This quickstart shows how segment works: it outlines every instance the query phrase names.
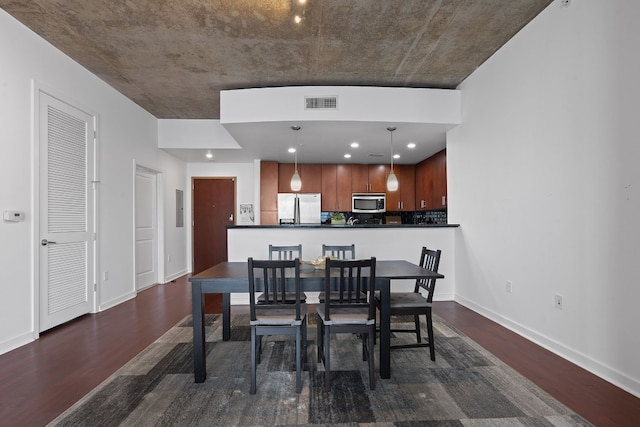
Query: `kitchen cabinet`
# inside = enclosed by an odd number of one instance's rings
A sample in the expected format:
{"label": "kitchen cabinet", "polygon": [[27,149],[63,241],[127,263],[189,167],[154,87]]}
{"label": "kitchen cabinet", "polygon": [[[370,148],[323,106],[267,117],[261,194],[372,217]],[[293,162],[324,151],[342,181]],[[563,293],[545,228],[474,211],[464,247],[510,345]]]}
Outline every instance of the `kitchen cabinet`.
{"label": "kitchen cabinet", "polygon": [[278,162],[272,161],[262,161],[260,165],[260,223],[264,225],[270,225],[277,224],[277,204],[278,182],[279,167]]}
{"label": "kitchen cabinet", "polygon": [[386,191],[387,211],[414,211],[416,207],[415,200],[415,175],[416,168],[415,165],[394,165],[394,172],[398,179],[399,186],[397,191]]}
{"label": "kitchen cabinet", "polygon": [[[298,170],[302,183],[300,193],[320,193],[322,188],[322,165],[318,164],[297,164]],[[290,185],[291,179],[295,169],[295,165],[292,163],[280,163],[278,170],[278,192],[285,193],[292,192]]]}
{"label": "kitchen cabinet", "polygon": [[389,166],[379,164],[375,165],[356,164],[351,165],[352,177],[352,181],[351,188],[353,193],[364,193],[368,192],[381,193],[386,193],[386,181],[389,171]]}
{"label": "kitchen cabinet", "polygon": [[421,210],[428,210],[443,209],[447,207],[447,190],[446,167],[446,150],[442,150],[416,165],[415,175],[416,191],[416,209]]}
{"label": "kitchen cabinet", "polygon": [[352,176],[351,165],[337,164],[322,164],[321,169],[322,183],[321,187],[322,199],[322,211],[351,211],[351,186]]}

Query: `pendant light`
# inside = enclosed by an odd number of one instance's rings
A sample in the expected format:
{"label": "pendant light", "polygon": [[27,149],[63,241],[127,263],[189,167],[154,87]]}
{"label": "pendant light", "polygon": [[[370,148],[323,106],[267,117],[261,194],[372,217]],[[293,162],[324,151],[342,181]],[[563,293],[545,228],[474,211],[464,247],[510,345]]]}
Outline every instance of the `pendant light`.
{"label": "pendant light", "polygon": [[398,128],[391,126],[386,128],[390,132],[391,146],[391,166],[390,173],[387,180],[386,186],[388,191],[397,191],[399,184],[398,180],[394,172],[393,163],[393,132]]}
{"label": "pendant light", "polygon": [[[302,185],[300,176],[297,169],[297,148],[294,152],[294,173],[291,178],[290,187],[292,191],[300,191]],[[302,127],[295,125],[290,127],[294,131],[299,131]]]}

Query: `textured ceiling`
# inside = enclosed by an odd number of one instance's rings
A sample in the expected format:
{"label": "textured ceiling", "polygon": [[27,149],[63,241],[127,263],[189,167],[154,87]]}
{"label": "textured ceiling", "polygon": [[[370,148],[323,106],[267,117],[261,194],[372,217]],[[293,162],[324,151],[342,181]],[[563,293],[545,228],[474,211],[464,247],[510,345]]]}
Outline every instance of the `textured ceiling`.
{"label": "textured ceiling", "polygon": [[[128,0],[118,1],[74,0],[0,0],[0,6],[18,20],[152,114],[161,119],[218,119],[220,115],[220,90],[261,87],[331,85],[454,88],[548,5],[553,0],[310,0],[303,6],[296,0]],[[296,13],[304,17],[298,26],[292,20]]]}

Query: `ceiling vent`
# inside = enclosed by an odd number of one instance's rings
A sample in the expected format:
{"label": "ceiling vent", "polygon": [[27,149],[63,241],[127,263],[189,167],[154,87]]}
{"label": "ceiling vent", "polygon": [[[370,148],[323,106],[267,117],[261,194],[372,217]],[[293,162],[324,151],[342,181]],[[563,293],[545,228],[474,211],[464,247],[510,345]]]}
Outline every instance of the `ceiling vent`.
{"label": "ceiling vent", "polygon": [[305,97],[305,109],[321,109],[328,110],[326,109],[337,110],[337,96],[327,96],[325,97]]}

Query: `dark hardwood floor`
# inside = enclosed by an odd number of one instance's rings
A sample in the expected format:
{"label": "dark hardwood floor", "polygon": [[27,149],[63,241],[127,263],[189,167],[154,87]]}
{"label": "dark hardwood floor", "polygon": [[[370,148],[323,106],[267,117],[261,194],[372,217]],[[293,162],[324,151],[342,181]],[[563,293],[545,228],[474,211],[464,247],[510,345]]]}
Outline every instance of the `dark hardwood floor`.
{"label": "dark hardwood floor", "polygon": [[[182,277],[176,282],[150,288],[142,292],[134,299],[98,314],[84,316],[41,335],[39,340],[0,356],[0,426],[42,426],[49,422],[132,358],[185,316],[191,313],[191,294],[187,277]],[[598,426],[635,426],[640,424],[640,400],[616,387],[513,333],[455,302],[438,302],[434,305],[436,313],[583,417]]]}

